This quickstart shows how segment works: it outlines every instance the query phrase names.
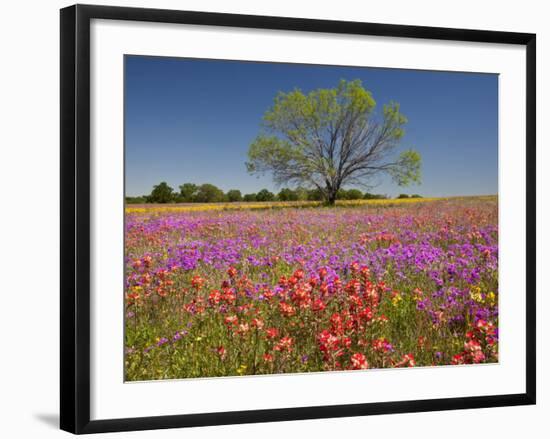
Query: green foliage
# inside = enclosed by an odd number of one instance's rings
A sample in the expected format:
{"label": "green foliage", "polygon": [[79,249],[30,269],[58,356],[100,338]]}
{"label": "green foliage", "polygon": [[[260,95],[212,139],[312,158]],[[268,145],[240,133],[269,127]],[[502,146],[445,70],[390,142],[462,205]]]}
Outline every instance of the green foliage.
{"label": "green foliage", "polygon": [[420,195],[418,194],[414,194],[409,197],[411,198],[424,198]]}
{"label": "green foliage", "polygon": [[256,201],[263,202],[269,201],[273,201],[275,200],[275,196],[273,193],[266,189],[261,189],[256,195]]}
{"label": "green foliage", "polygon": [[128,204],[142,204],[147,202],[147,197],[145,196],[138,196],[136,197],[129,196],[125,197],[125,203]]}
{"label": "green foliage", "polygon": [[[288,163],[304,161],[304,159],[299,152],[294,150],[291,144],[274,136],[257,137],[249,147],[248,155],[249,161],[245,164],[249,173],[261,173],[269,171],[272,168],[285,167]],[[281,184],[282,181],[276,181]]]}
{"label": "green foliage", "polygon": [[[166,182],[162,182],[153,188],[152,192],[149,196],[125,197],[125,203],[130,204],[159,203],[175,202],[180,203],[205,203],[228,202],[242,202],[285,201],[321,201],[326,200],[324,192],[320,188],[308,189],[299,186],[295,189],[282,188],[277,195],[264,188],[257,193],[251,193],[243,196],[240,190],[232,189],[225,193],[215,185],[207,183],[200,185],[192,183],[185,183],[179,186],[180,191],[176,194]],[[336,199],[341,200],[380,199],[386,199],[388,196],[367,193],[363,194],[359,189],[339,189]],[[410,198],[421,198],[421,195],[414,194]]]}
{"label": "green foliage", "polygon": [[294,191],[295,195],[296,194],[298,202],[299,201],[304,201],[308,200],[308,191],[306,188],[302,187],[297,187]]}
{"label": "green foliage", "polygon": [[234,189],[230,190],[229,190],[226,195],[228,201],[231,202],[238,202],[242,201],[243,198],[240,190]]}
{"label": "green foliage", "polygon": [[343,189],[339,189],[336,195],[336,199],[339,200],[358,200],[363,198],[363,194],[360,190],[356,189],[348,189],[350,190]]}
{"label": "green foliage", "polygon": [[390,128],[390,134],[393,138],[397,139],[401,139],[404,135],[404,129],[402,128],[408,121],[406,117],[400,112],[400,104],[395,102],[391,102],[388,104],[383,106],[383,110],[384,118],[387,124]]}
{"label": "green foliage", "polygon": [[284,188],[278,193],[277,198],[280,201],[297,201],[298,199],[298,194],[293,190],[288,188]]}
{"label": "green foliage", "polygon": [[319,189],[312,189],[307,192],[307,200],[312,201],[321,201],[325,200],[325,196],[323,192]]}
{"label": "green foliage", "polygon": [[225,196],[222,190],[212,184],[207,183],[199,186],[196,194],[194,198],[195,202],[205,203],[218,202],[222,202],[225,200]]}
{"label": "green foliage", "polygon": [[400,194],[395,198],[400,199],[404,199],[409,198],[409,195],[407,194]]}
{"label": "green foliage", "polygon": [[363,194],[360,190],[356,189],[351,189],[347,191],[347,199],[350,200],[358,200],[363,198]]}
{"label": "green foliage", "polygon": [[411,150],[403,152],[396,160],[392,154],[404,135],[404,126],[408,121],[401,112],[399,104],[394,102],[384,105],[380,116],[381,121],[373,120],[376,103],[370,92],[364,88],[360,80],[348,81],[342,80],[335,88],[314,90],[306,94],[298,89],[285,93],[278,93],[271,108],[266,111],[263,118],[262,131],[250,145],[246,165],[248,171],[253,174],[271,173],[276,184],[294,184],[317,189],[330,204],[334,203],[339,190],[347,184],[362,184],[378,173],[388,173],[400,186],[419,182],[421,161],[418,153]]}
{"label": "green foliage", "polygon": [[336,194],[336,199],[339,200],[345,200],[347,195],[347,191],[344,189],[339,189]]}
{"label": "green foliage", "polygon": [[147,202],[152,203],[169,203],[174,201],[174,195],[173,188],[169,186],[166,182],[162,182],[153,187],[151,194],[147,198]]}
{"label": "green foliage", "polygon": [[180,194],[179,201],[184,202],[193,202],[198,190],[198,186],[196,184],[190,183],[185,183],[179,186],[180,192]]}
{"label": "green foliage", "polygon": [[397,162],[397,165],[388,171],[396,183],[400,186],[407,186],[413,183],[421,183],[421,157],[419,153],[413,150],[406,150],[401,153]]}
{"label": "green foliage", "polygon": [[389,198],[385,195],[379,194],[374,194],[367,192],[366,191],[363,198],[367,200],[372,199],[385,199]]}

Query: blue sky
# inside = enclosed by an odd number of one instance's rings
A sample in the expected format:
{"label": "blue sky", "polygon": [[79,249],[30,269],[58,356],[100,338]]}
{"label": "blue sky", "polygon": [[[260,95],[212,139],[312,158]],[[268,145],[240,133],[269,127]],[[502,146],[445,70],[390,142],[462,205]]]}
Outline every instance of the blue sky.
{"label": "blue sky", "polygon": [[360,79],[376,100],[378,109],[391,100],[399,102],[408,120],[400,148],[413,148],[421,153],[422,163],[422,184],[401,188],[387,178],[379,179],[371,192],[394,196],[400,193],[417,193],[427,196],[494,194],[498,193],[498,75],[486,74],[270,63],[131,56],[125,57],[125,154],[126,194],[132,196],[150,193],[153,185],[165,180],[175,189],[184,182],[213,183],[224,190],[238,189],[245,193],[256,192],[264,187],[274,191],[278,190],[268,175],[259,178],[246,173],[245,162],[249,145],[259,132],[261,119],[278,91],[288,91],[298,88],[305,92],[319,88],[332,88],[342,79]]}

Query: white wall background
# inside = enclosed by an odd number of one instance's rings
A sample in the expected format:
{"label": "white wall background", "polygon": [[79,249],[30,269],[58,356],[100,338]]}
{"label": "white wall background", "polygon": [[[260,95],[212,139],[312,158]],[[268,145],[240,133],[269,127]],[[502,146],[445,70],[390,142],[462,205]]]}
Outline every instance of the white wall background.
{"label": "white wall background", "polygon": [[[4,437],[60,437],[67,434],[58,430],[58,375],[59,197],[59,120],[58,116],[59,94],[59,9],[71,2],[26,0],[4,4],[1,13],[0,118],[0,396],[0,435]],[[262,2],[247,0],[221,0],[93,1],[89,3],[286,16],[527,32],[537,32],[538,58],[538,238],[538,297],[539,401],[538,406],[322,420],[130,433],[103,435],[113,437],[168,438],[172,437],[207,438],[228,437],[253,438],[306,437],[327,438],[354,436],[359,437],[431,437],[462,438],[471,436],[501,438],[522,436],[543,437],[549,426],[545,415],[550,414],[550,385],[541,372],[547,364],[548,348],[543,349],[549,330],[544,318],[546,303],[543,296],[550,283],[544,276],[550,257],[544,250],[550,243],[550,233],[542,225],[550,221],[550,208],[546,200],[550,191],[550,176],[542,173],[550,163],[550,155],[542,147],[548,140],[550,130],[543,124],[550,116],[543,103],[550,99],[550,89],[545,81],[550,75],[550,30],[545,2],[533,0],[519,2],[466,0],[451,3],[427,0],[394,0],[367,3],[350,0],[328,1],[269,0]]]}

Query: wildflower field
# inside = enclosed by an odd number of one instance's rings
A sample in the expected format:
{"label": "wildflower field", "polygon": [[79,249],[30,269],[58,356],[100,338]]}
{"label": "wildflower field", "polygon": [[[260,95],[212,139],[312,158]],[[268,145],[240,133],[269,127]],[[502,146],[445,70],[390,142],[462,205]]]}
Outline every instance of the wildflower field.
{"label": "wildflower field", "polygon": [[498,361],[498,201],[496,197],[465,197],[401,202],[394,200],[345,204],[330,208],[313,205],[270,205],[232,208],[128,207],[126,213],[125,248],[125,380],[145,380],[347,370],[356,369],[490,363]]}

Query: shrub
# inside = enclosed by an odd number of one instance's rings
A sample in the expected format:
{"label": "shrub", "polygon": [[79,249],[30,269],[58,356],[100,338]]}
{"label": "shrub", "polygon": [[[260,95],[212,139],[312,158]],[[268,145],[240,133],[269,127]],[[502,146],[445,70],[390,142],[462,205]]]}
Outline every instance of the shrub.
{"label": "shrub", "polygon": [[199,186],[196,194],[193,201],[205,203],[214,202],[221,202],[225,200],[225,195],[221,189],[212,184],[207,183]]}
{"label": "shrub", "polygon": [[278,193],[277,198],[280,201],[297,201],[298,199],[298,194],[294,191],[288,188],[284,188]]}
{"label": "shrub", "polygon": [[231,202],[238,202],[242,201],[243,198],[241,193],[240,190],[232,189],[233,190],[229,190],[226,195],[228,201]]}
{"label": "shrub", "polygon": [[126,204],[142,204],[146,202],[146,196],[126,196],[125,199]]}
{"label": "shrub", "polygon": [[266,189],[261,189],[256,195],[256,201],[263,202],[272,201],[275,199],[275,195],[273,193]]}
{"label": "shrub", "polygon": [[193,202],[195,197],[197,193],[198,187],[196,184],[190,183],[185,183],[179,186],[180,192],[178,197],[178,202]]}
{"label": "shrub", "polygon": [[324,200],[324,197],[322,192],[318,189],[312,189],[307,192],[307,200],[312,201],[320,201]]}
{"label": "shrub", "polygon": [[346,192],[346,194],[345,199],[350,200],[358,200],[363,198],[363,194],[360,190],[356,189],[351,189]]}
{"label": "shrub", "polygon": [[368,200],[373,199],[371,200],[381,199],[385,199],[389,198],[385,195],[381,194],[374,194],[366,192],[363,198]]}
{"label": "shrub", "polygon": [[173,188],[169,186],[166,182],[162,182],[153,187],[151,194],[147,198],[147,202],[154,203],[169,203],[175,201],[175,195],[173,192]]}

